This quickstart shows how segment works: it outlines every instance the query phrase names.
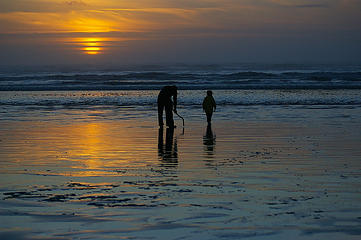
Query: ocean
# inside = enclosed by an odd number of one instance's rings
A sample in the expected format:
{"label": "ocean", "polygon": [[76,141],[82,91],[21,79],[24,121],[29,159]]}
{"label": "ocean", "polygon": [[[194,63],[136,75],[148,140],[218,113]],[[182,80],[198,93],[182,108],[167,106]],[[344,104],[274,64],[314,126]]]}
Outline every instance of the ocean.
{"label": "ocean", "polygon": [[160,66],[128,67],[119,68],[120,70],[113,68],[102,70],[89,70],[90,68],[79,67],[82,71],[72,69],[62,68],[62,70],[53,68],[45,68],[16,70],[1,68],[0,75],[0,91],[25,91],[48,90],[156,90],[165,85],[177,85],[181,90],[208,89],[361,89],[361,66],[357,65],[346,66],[342,65],[264,65],[255,64],[237,66],[220,66],[216,65],[196,66],[170,66],[166,67]]}
{"label": "ocean", "polygon": [[61,107],[118,106],[132,106],[147,107],[155,105],[157,92],[165,85],[176,85],[179,89],[179,104],[185,107],[199,105],[203,98],[205,90],[216,90],[215,96],[219,105],[361,105],[360,93],[361,85],[361,66],[309,65],[248,65],[235,66],[220,66],[216,65],[200,66],[173,66],[169,67],[151,66],[137,67],[128,67],[123,71],[105,70],[89,71],[89,69],[81,71],[52,69],[14,71],[2,69],[0,73],[0,105],[4,107],[17,106]]}
{"label": "ocean", "polygon": [[[361,235],[361,207],[360,202],[361,176],[360,123],[361,115],[361,72],[359,66],[303,65],[250,65],[237,66],[175,66],[169,67],[151,66],[118,70],[30,69],[20,70],[3,69],[0,78],[0,239],[246,239],[259,240],[270,239],[359,239]],[[175,115],[176,129],[158,128],[156,96],[164,85],[178,85],[178,113],[184,117],[185,124]],[[217,106],[211,125],[207,125],[202,103],[207,90],[212,90]]]}

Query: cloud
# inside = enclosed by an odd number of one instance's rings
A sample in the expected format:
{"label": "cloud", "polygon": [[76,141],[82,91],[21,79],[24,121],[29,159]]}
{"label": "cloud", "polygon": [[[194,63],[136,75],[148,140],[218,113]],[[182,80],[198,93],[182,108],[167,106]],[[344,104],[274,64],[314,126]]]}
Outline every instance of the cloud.
{"label": "cloud", "polygon": [[87,6],[87,5],[84,1],[80,0],[67,0],[69,1],[64,1],[64,5],[65,4],[69,6],[76,7],[83,6]]}
{"label": "cloud", "polygon": [[[193,9],[171,8],[141,8],[133,9],[112,8],[108,9],[96,9],[92,10],[82,9],[59,12],[44,12],[40,13],[34,12],[16,12],[0,13],[0,33],[33,32],[41,33],[52,32],[106,32],[117,31],[124,32],[129,31],[148,32],[163,29],[170,29],[205,28],[210,25],[220,27],[223,23],[217,24],[217,16],[226,14],[222,10],[209,8]],[[209,20],[214,21],[210,24]]]}
{"label": "cloud", "polygon": [[305,4],[301,5],[296,5],[292,7],[301,8],[327,8],[331,5],[325,4]]}
{"label": "cloud", "polygon": [[285,7],[304,8],[326,8],[330,6],[331,5],[331,1],[329,0],[295,0],[291,1],[285,0],[267,0],[268,2],[277,6]]}

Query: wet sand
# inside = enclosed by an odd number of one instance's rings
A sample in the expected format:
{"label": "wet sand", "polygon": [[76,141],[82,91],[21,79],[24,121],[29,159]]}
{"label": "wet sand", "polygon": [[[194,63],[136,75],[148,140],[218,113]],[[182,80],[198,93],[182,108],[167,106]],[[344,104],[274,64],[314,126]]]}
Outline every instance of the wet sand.
{"label": "wet sand", "polygon": [[2,118],[0,128],[0,239],[221,239],[359,239],[361,234],[361,158],[360,112],[360,108],[310,108],[299,106],[294,108],[276,107],[245,107],[239,111],[229,107],[220,108],[215,114],[213,125],[208,129],[200,109],[179,109],[186,121],[184,131],[178,118],[178,126],[173,132],[166,128],[161,132],[156,125],[155,109],[145,111],[137,109],[37,110],[31,116],[11,118],[9,114]]}

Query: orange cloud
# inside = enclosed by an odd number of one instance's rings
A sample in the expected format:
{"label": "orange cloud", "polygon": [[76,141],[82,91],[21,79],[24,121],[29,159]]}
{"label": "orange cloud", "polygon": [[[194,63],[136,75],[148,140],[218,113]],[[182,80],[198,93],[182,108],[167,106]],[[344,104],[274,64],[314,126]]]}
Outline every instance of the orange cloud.
{"label": "orange cloud", "polygon": [[80,0],[73,0],[69,1],[64,1],[65,4],[71,6],[86,6],[88,5],[84,2]]}
{"label": "orange cloud", "polygon": [[[129,31],[136,32],[150,31],[162,29],[175,29],[178,27],[188,27],[203,26],[208,24],[206,19],[202,19],[202,14],[220,10],[214,9],[208,9],[204,8],[200,9],[164,8],[140,8],[136,9],[120,8],[107,8],[103,9],[75,10],[63,12],[14,12],[0,13],[0,26],[5,25],[0,32],[10,32],[14,33],[25,32],[39,32],[43,33],[62,32],[109,32],[114,31],[125,32]],[[11,24],[1,24],[1,22],[6,22]]]}

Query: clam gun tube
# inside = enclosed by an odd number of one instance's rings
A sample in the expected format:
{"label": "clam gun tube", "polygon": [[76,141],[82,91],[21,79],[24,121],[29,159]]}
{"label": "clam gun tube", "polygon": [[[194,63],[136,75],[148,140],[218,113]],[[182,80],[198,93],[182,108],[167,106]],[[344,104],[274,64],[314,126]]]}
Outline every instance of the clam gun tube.
{"label": "clam gun tube", "polygon": [[184,128],[184,118],[176,112],[175,113],[178,117],[182,119],[183,126]]}

